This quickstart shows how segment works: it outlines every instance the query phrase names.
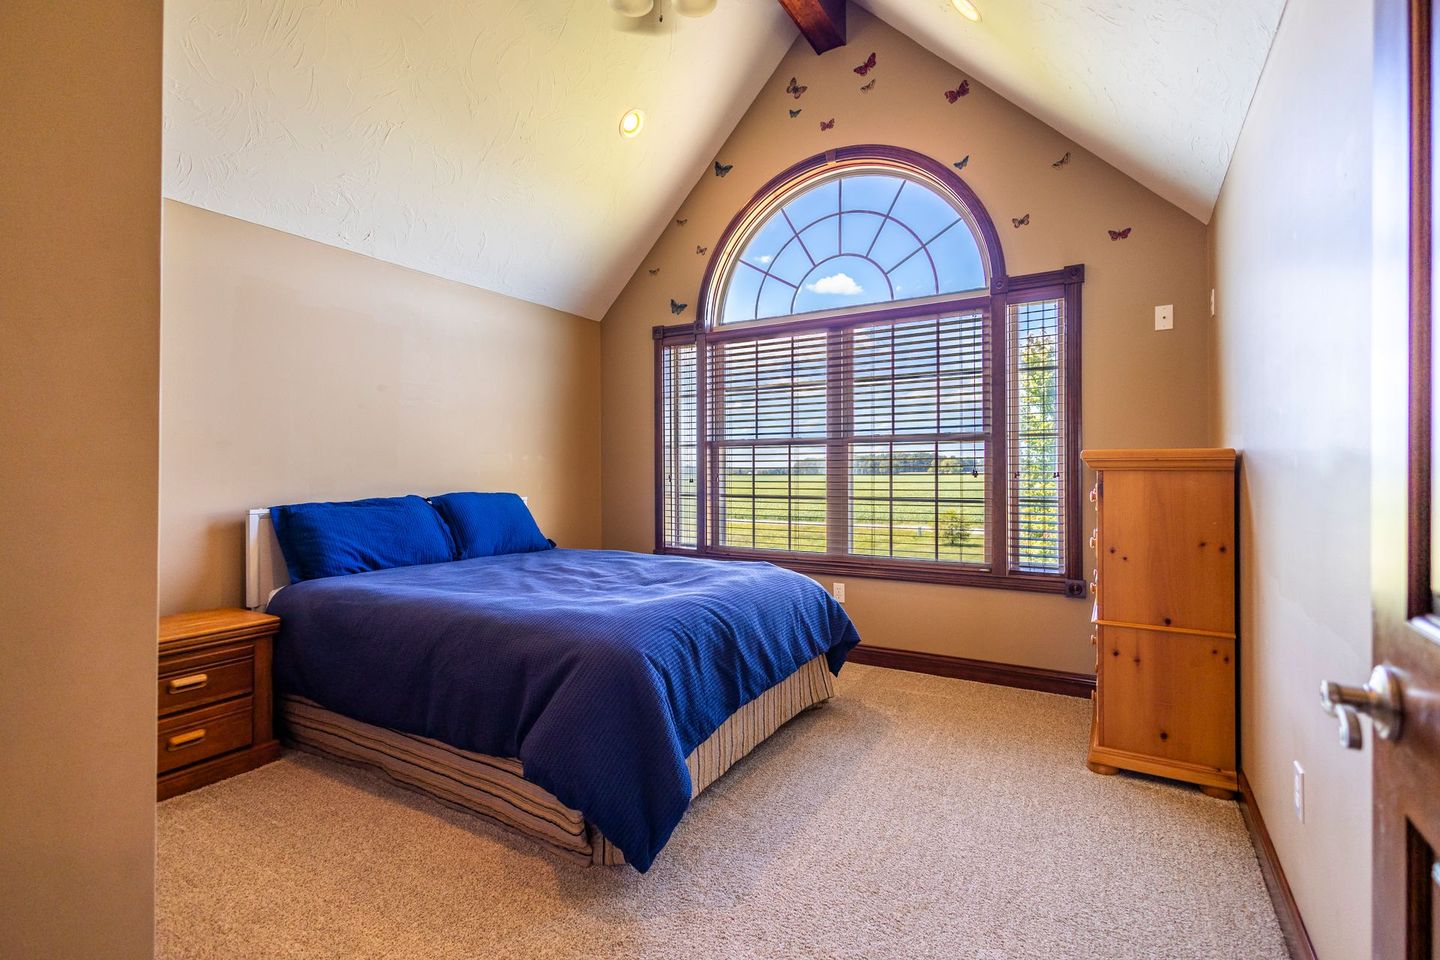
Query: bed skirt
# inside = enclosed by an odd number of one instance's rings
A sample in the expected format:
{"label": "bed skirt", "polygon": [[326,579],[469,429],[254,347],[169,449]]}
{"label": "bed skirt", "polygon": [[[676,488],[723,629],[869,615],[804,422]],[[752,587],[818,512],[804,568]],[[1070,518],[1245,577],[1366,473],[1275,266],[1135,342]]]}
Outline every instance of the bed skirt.
{"label": "bed skirt", "polygon": [[[491,818],[535,839],[568,858],[589,864],[617,865],[625,863],[623,853],[603,837],[579,812],[567,807],[547,791],[525,779],[521,761],[465,751],[435,740],[371,725],[335,713],[301,697],[287,696],[280,701],[286,741],[294,746],[339,759],[376,767],[395,781],[451,805]],[[824,656],[819,656],[736,711],[686,759],[692,781],[692,798],[720,778],[727,770],[797,714],[834,696],[834,684]]]}

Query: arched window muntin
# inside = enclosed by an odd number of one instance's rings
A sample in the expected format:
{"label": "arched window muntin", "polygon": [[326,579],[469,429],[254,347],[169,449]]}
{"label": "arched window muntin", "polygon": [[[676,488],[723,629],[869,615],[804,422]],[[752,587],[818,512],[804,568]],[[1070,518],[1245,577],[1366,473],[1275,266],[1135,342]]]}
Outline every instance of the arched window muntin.
{"label": "arched window muntin", "polygon": [[[703,328],[726,331],[895,309],[921,313],[960,302],[973,305],[1005,283],[1004,257],[994,225],[980,200],[955,171],[920,153],[888,146],[864,145],[837,149],[802,161],[768,182],[730,223],[717,245],[703,280],[697,321]],[[919,297],[896,297],[891,285],[888,298],[818,310],[799,310],[759,317],[758,305],[766,279],[772,278],[801,294],[800,286],[775,274],[773,266],[792,245],[805,246],[801,235],[828,219],[864,214],[882,220],[873,237],[877,242],[887,223],[913,236],[917,247],[890,268],[872,260],[873,267],[892,285],[891,276],[915,256],[927,258],[937,291],[940,284],[931,246],[952,230],[968,230],[979,258],[983,281],[974,287]],[[850,178],[868,175],[903,181],[886,210],[843,207],[803,224],[790,223],[786,207],[832,182]],[[929,192],[951,206],[958,218],[936,233],[923,235],[894,213],[894,205],[908,184]],[[792,235],[774,255],[770,268],[763,269],[743,259],[743,254],[757,234],[778,218],[784,218]],[[724,322],[724,312],[738,272],[754,270],[763,278],[756,286],[752,319]],[[841,243],[838,253],[817,261],[806,251],[813,273],[826,263],[845,258],[868,259],[869,250],[864,256],[845,252]]]}
{"label": "arched window muntin", "polygon": [[[982,202],[954,170],[924,155],[891,146],[856,146],[811,157],[771,179],[734,218],[716,245],[703,279],[694,322],[654,327],[656,370],[656,552],[741,560],[768,560],[803,572],[956,584],[1084,596],[1080,529],[1079,404],[1082,265],[1010,277],[997,232]],[[722,323],[719,312],[738,259],[759,227],[788,203],[826,180],[868,170],[902,178],[941,196],[961,215],[983,264],[984,286],[940,295]],[[957,324],[983,332],[983,424],[969,436],[952,436],[940,425],[917,438],[896,426],[885,436],[862,429],[848,384],[853,380],[854,334],[890,328],[904,335],[951,337]],[[779,343],[770,359],[819,336],[826,347],[825,435],[812,437],[795,416],[789,436],[746,437],[754,417],[732,422],[726,400],[732,388],[733,350]],[[911,496],[898,491],[896,476],[912,471],[898,461],[916,442],[934,450],[930,463],[936,476],[960,469],[983,481],[983,520],[943,518],[940,490],[922,504],[933,513],[918,526],[898,516]],[[761,446],[825,460],[824,482],[795,479],[813,472],[797,460],[786,471],[787,520],[763,519],[769,527],[789,524],[786,543],[760,541],[761,501],[775,499],[752,478],[776,472],[758,460]],[[847,469],[878,446],[889,446],[890,493],[878,505],[889,512],[889,549],[857,531],[876,524],[859,512],[861,502],[877,499],[864,489],[869,468]],[[949,549],[951,524],[978,533],[981,554],[958,557]],[[1047,406],[1042,435],[1024,427],[1037,385]],[[983,466],[958,460],[940,444],[978,443]],[[736,448],[754,447],[750,469],[731,475],[726,460]],[[800,515],[807,486],[825,503],[824,517]],[[922,537],[923,559],[899,543],[901,526]],[[750,544],[732,537],[732,523],[747,520],[743,501],[749,497]],[[818,542],[802,543],[800,527],[824,528]],[[794,351],[790,375],[811,372]],[[799,379],[789,409],[802,414]],[[911,371],[890,365],[897,384]],[[941,556],[942,521],[949,556]]]}

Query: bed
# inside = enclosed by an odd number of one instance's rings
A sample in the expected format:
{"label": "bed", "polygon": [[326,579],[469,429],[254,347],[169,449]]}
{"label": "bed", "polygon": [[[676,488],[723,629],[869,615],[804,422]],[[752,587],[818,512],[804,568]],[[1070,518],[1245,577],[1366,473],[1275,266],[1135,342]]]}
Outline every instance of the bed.
{"label": "bed", "polygon": [[266,510],[251,511],[248,529],[247,602],[281,616],[274,668],[285,735],[293,746],[380,768],[395,781],[509,826],[580,862],[649,869],[695,796],[791,718],[833,696],[833,678],[859,638],[842,608],[812,580],[771,565],[606,551],[557,549],[420,564],[291,583]]}

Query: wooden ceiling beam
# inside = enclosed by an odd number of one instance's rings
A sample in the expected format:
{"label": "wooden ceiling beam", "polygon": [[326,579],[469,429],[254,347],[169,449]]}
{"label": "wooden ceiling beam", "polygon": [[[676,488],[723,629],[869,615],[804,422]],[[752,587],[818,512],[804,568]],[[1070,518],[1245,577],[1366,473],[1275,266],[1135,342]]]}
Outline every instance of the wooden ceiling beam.
{"label": "wooden ceiling beam", "polygon": [[831,49],[842,46],[846,43],[846,0],[779,0],[781,5],[791,17],[817,54],[822,54]]}

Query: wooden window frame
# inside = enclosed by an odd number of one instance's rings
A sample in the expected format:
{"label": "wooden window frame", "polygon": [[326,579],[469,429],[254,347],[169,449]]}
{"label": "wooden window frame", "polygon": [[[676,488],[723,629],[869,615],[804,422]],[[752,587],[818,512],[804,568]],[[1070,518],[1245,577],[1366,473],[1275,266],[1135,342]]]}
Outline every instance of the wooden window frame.
{"label": "wooden window frame", "polygon": [[[805,573],[974,586],[1083,597],[1080,493],[1081,361],[1081,293],[1085,270],[1082,263],[1024,276],[1007,276],[998,235],[979,198],[949,167],[913,151],[887,146],[863,145],[829,151],[796,164],[768,182],[731,221],[707,265],[694,323],[653,327],[655,383],[655,553],[730,560],[764,560]],[[888,322],[976,310],[985,311],[990,325],[989,388],[991,392],[987,450],[987,566],[928,560],[715,547],[710,544],[709,489],[713,464],[708,436],[708,348],[712,343],[749,339],[765,332],[831,331],[864,322]],[[936,181],[966,208],[991,276],[988,291],[860,308],[840,314],[763,321],[720,327],[711,324],[726,263],[738,255],[737,247],[761,212],[768,212],[777,196],[796,193],[818,174],[827,174],[844,165],[889,166]],[[1060,300],[1063,304],[1063,417],[1065,469],[1060,573],[1036,573],[1010,569],[1009,400],[1009,306],[1041,300]],[[663,357],[666,347],[694,343],[697,393],[696,548],[676,547],[664,543]],[[837,493],[832,490],[828,501],[833,510]],[[846,479],[831,476],[832,486]]]}

